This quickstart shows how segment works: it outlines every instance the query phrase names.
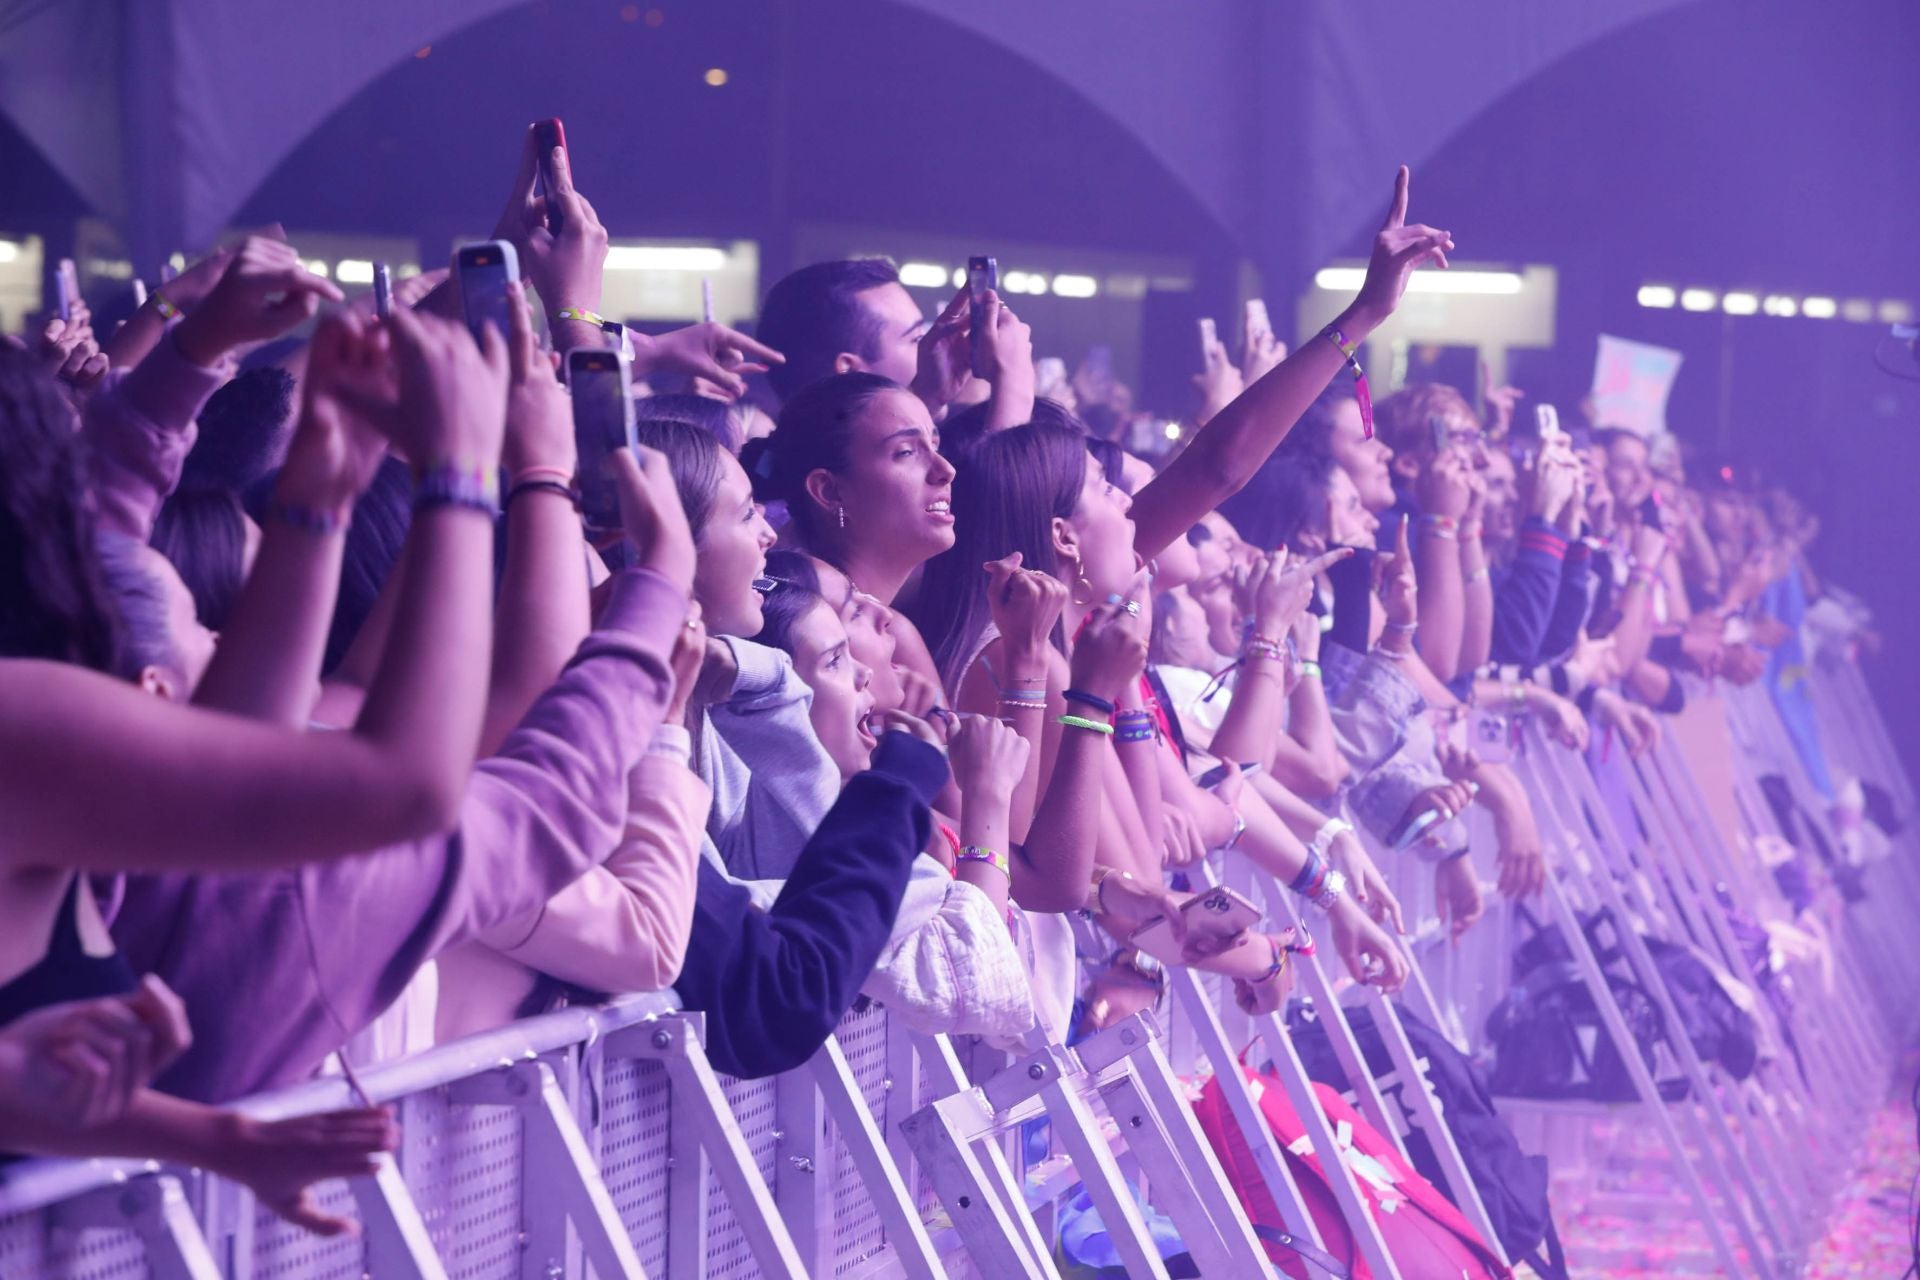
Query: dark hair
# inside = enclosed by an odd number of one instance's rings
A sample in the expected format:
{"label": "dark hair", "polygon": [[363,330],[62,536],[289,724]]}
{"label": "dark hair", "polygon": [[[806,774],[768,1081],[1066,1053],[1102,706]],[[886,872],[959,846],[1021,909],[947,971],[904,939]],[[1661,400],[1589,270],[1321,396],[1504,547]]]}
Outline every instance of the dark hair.
{"label": "dark hair", "polygon": [[[957,469],[971,449],[988,436],[987,422],[991,407],[991,401],[981,401],[949,416],[940,426],[940,451]],[[1072,430],[1084,436],[1089,435],[1086,425],[1061,403],[1046,397],[1036,397],[1029,424],[1057,426]]]}
{"label": "dark hair", "polygon": [[163,582],[144,564],[142,544],[127,535],[103,531],[97,537],[97,553],[102,577],[120,623],[120,641],[110,673],[127,681],[137,681],[144,670],[151,666],[177,675],[181,672],[177,646],[169,626],[169,599]]}
{"label": "dark hair", "polygon": [[0,602],[0,658],[37,658],[77,664],[105,672],[115,667],[116,618],[100,572],[83,465],[83,448],[75,426],[73,408],[55,380],[26,351],[0,347]]}
{"label": "dark hair", "polygon": [[791,273],[776,283],[763,301],[757,331],[758,339],[784,355],[785,362],[772,364],[767,376],[774,391],[783,401],[808,385],[835,373],[834,359],[844,351],[868,359],[877,354],[878,323],[857,295],[899,281],[894,263],[881,257],[815,263]]}
{"label": "dark hair", "polygon": [[1637,443],[1651,452],[1648,442],[1642,435],[1627,428],[1615,426],[1606,426],[1595,429],[1591,434],[1591,443],[1600,447],[1610,453],[1615,445],[1627,442]]}
{"label": "dark hair", "polygon": [[249,369],[219,387],[198,415],[199,437],[183,464],[182,487],[245,490],[282,463],[288,441],[295,386],[291,373],[275,364]]}
{"label": "dark hair", "polygon": [[821,379],[792,396],[783,405],[774,430],[768,437],[746,443],[740,458],[751,479],[756,497],[762,502],[785,501],[802,541],[817,550],[820,512],[815,509],[805,489],[806,478],[817,469],[841,472],[849,466],[853,423],[865,406],[879,395],[903,389],[888,378],[865,372],[850,372]]}
{"label": "dark hair", "polygon": [[803,552],[782,548],[768,552],[765,575],[776,584],[762,599],[763,628],[754,641],[792,654],[791,630],[814,606],[827,603],[821,593],[817,568],[812,558]]}
{"label": "dark hair", "polygon": [[711,515],[722,473],[721,458],[725,448],[721,442],[702,428],[677,419],[648,417],[636,422],[636,436],[639,443],[656,450],[664,455],[694,539],[698,542]]}
{"label": "dark hair", "polygon": [[1263,503],[1253,510],[1229,517],[1244,540],[1267,551],[1296,544],[1303,533],[1328,534],[1327,501],[1332,474],[1339,467],[1330,454],[1303,451],[1290,457],[1270,459],[1279,465],[1264,469]]}
{"label": "dark hair", "polygon": [[973,450],[953,482],[952,503],[957,539],[953,547],[928,561],[911,617],[932,653],[944,684],[953,692],[990,619],[983,563],[1020,551],[1024,568],[1059,575],[1052,534],[1052,519],[1070,517],[1079,503],[1086,476],[1086,438],[1062,427],[1030,425],[992,434]]}
{"label": "dark hair", "polygon": [[150,543],[174,565],[193,598],[200,623],[213,630],[221,630],[245,579],[246,513],[238,496],[227,489],[184,489],[167,498],[156,519]]}
{"label": "dark hair", "polygon": [[724,402],[689,393],[653,395],[636,401],[636,416],[642,420],[679,422],[702,429],[712,436],[730,453],[738,454],[742,443],[742,434],[729,405]]}
{"label": "dark hair", "polygon": [[369,487],[356,501],[346,538],[340,586],[323,659],[323,670],[330,673],[344,658],[378,598],[398,560],[411,524],[412,482],[408,465],[390,457],[382,463]]}
{"label": "dark hair", "polygon": [[1111,484],[1129,493],[1124,480],[1126,451],[1118,444],[1110,440],[1089,436],[1084,439],[1085,448],[1101,466],[1104,476]]}

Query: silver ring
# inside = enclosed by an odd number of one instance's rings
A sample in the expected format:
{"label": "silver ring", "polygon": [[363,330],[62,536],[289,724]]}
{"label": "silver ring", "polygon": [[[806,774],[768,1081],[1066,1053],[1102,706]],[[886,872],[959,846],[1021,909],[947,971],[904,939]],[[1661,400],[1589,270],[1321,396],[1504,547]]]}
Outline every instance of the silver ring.
{"label": "silver ring", "polygon": [[1126,613],[1131,617],[1139,617],[1141,612],[1141,605],[1136,601],[1128,598],[1121,606]]}

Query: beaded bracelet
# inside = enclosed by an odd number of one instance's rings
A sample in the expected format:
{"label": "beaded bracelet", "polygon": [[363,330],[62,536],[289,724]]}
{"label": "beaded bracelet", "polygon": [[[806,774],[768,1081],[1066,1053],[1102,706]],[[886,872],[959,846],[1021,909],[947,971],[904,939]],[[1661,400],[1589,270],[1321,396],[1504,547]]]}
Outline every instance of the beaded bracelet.
{"label": "beaded bracelet", "polygon": [[1121,743],[1157,742],[1158,734],[1157,728],[1149,712],[1139,721],[1122,721],[1115,726],[1115,741]]}
{"label": "beaded bracelet", "polygon": [[1335,325],[1329,325],[1318,334],[1336,345],[1355,380],[1356,399],[1361,413],[1364,439],[1372,440],[1374,433],[1374,418],[1369,385],[1364,371],[1357,358],[1358,342],[1350,342],[1342,330]]}
{"label": "beaded bracelet", "polygon": [[557,311],[555,317],[556,321],[569,321],[590,324],[596,327],[603,327],[606,323],[605,318],[596,312],[584,308],[564,307]]}
{"label": "beaded bracelet", "polygon": [[1290,891],[1304,896],[1313,887],[1323,879],[1329,868],[1324,857],[1318,849],[1308,848],[1307,858],[1302,868],[1286,886]]}
{"label": "beaded bracelet", "polygon": [[1419,626],[1418,621],[1400,622],[1389,619],[1384,622],[1384,630],[1395,634],[1411,636],[1417,632]]}
{"label": "beaded bracelet", "polygon": [[1258,977],[1244,980],[1251,985],[1263,985],[1279,975],[1287,965],[1289,953],[1269,934],[1268,939],[1272,952],[1272,962],[1268,970]]}
{"label": "beaded bracelet", "polygon": [[269,517],[287,526],[316,535],[329,535],[343,531],[349,524],[351,517],[351,507],[344,510],[329,510],[276,501],[270,504],[267,510]]}
{"label": "beaded bracelet", "polygon": [[994,867],[1011,881],[1011,864],[1007,855],[981,846],[967,845],[962,847],[956,855],[956,861],[980,863]]}
{"label": "beaded bracelet", "polygon": [[998,701],[1003,706],[1010,706],[1027,710],[1046,710],[1047,704],[1044,698],[1030,698],[1007,696],[1001,696]]}
{"label": "beaded bracelet", "polygon": [[1424,514],[1419,517],[1419,523],[1436,537],[1452,540],[1457,538],[1458,524],[1453,518],[1434,514]]}
{"label": "beaded bracelet", "polygon": [[1462,519],[1458,525],[1458,534],[1461,539],[1479,538],[1483,531],[1483,522],[1479,520],[1470,520]]}
{"label": "beaded bracelet", "polygon": [[148,300],[149,304],[153,309],[165,321],[170,321],[182,317],[184,312],[158,291],[149,293]]}
{"label": "beaded bracelet", "polygon": [[1248,641],[1242,650],[1242,660],[1261,658],[1277,661],[1284,661],[1286,656],[1285,648],[1277,642],[1257,638]]}
{"label": "beaded bracelet", "polygon": [[483,465],[446,462],[425,469],[417,475],[413,506],[416,511],[442,506],[454,506],[477,511],[493,516],[499,513],[499,477],[496,469]]}
{"label": "beaded bracelet", "polygon": [[1077,703],[1091,708],[1106,716],[1112,716],[1115,711],[1115,704],[1109,699],[1074,688],[1067,688],[1061,696],[1067,703]]}
{"label": "beaded bracelet", "polygon": [[1082,729],[1098,733],[1110,737],[1116,732],[1111,724],[1068,714],[1057,717],[1055,722],[1063,726]]}

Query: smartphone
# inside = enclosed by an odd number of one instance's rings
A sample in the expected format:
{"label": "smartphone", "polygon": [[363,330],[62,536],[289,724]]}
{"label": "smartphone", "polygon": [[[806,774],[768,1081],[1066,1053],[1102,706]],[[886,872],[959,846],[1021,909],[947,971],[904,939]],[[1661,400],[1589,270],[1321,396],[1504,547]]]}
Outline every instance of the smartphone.
{"label": "smartphone", "polygon": [[715,313],[712,278],[702,278],[702,322],[712,324],[715,320]]}
{"label": "smartphone", "polygon": [[1245,305],[1246,327],[1250,336],[1260,334],[1271,335],[1273,332],[1268,310],[1263,298],[1248,299]]}
{"label": "smartphone", "polygon": [[[1258,924],[1261,918],[1259,909],[1243,896],[1229,889],[1215,888],[1196,895],[1181,906],[1181,915],[1189,935],[1196,933],[1218,937],[1231,938]],[[1164,917],[1158,917],[1135,932],[1129,939],[1130,943],[1158,956],[1177,957],[1179,953],[1169,921]]]}
{"label": "smartphone", "polygon": [[1429,415],[1428,426],[1433,453],[1437,457],[1447,451],[1451,443],[1451,434],[1445,419],[1438,415]]}
{"label": "smartphone", "polygon": [[1064,360],[1058,356],[1040,357],[1035,363],[1035,374],[1037,394],[1050,396],[1067,385],[1068,377]]}
{"label": "smartphone", "polygon": [[[534,130],[537,165],[537,192],[544,197],[556,189],[553,154],[556,148],[564,151],[566,146],[564,127],[560,118],[550,118],[534,123]],[[562,230],[563,217],[557,206],[549,200],[545,207],[545,222],[549,231],[556,235]]]}
{"label": "smartphone", "polygon": [[132,293],[136,309],[143,307],[148,299],[148,289],[143,279],[136,277],[132,281]]}
{"label": "smartphone", "polygon": [[494,324],[503,343],[511,332],[511,300],[507,287],[519,280],[517,255],[512,244],[504,241],[487,241],[462,246],[456,253],[456,273],[461,293],[464,319],[478,344],[485,325]]}
{"label": "smartphone", "polygon": [[1564,435],[1561,429],[1556,407],[1550,403],[1542,403],[1535,406],[1535,433],[1543,444],[1563,443]]}
{"label": "smartphone", "polygon": [[1662,502],[1657,490],[1652,490],[1638,508],[1639,520],[1645,525],[1652,528],[1664,528],[1662,516]]}
{"label": "smartphone", "polygon": [[79,295],[75,263],[71,258],[60,258],[57,263],[55,280],[58,314],[62,321],[71,321]]}
{"label": "smartphone", "polygon": [[998,288],[997,260],[989,256],[973,256],[968,259],[967,282],[970,299],[970,344],[972,373],[981,377],[986,366],[984,353],[985,345],[982,340],[985,321],[986,294]]}
{"label": "smartphone", "polygon": [[637,444],[630,361],[624,352],[610,348],[574,348],[567,353],[567,369],[575,431],[582,516],[588,530],[613,531],[622,527],[615,481],[607,474],[606,459],[620,448],[631,449]]}
{"label": "smartphone", "polygon": [[386,320],[390,318],[393,310],[391,286],[391,273],[389,264],[383,261],[375,261],[373,265],[373,292],[376,314],[379,319]]}
{"label": "smartphone", "polygon": [[1223,762],[1206,771],[1195,780],[1196,785],[1205,790],[1212,790],[1226,779],[1230,765]]}
{"label": "smartphone", "polygon": [[1201,317],[1198,321],[1199,337],[1203,369],[1210,365],[1213,351],[1218,342],[1216,321],[1211,317]]}

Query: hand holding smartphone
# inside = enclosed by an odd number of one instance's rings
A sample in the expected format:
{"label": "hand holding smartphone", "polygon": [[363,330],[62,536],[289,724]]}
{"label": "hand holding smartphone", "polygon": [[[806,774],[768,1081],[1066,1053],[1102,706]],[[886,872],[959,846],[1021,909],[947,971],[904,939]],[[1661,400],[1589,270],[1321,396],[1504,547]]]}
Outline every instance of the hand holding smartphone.
{"label": "hand holding smartphone", "polygon": [[991,336],[985,332],[986,298],[988,292],[998,290],[997,260],[990,256],[975,256],[968,259],[967,279],[969,295],[969,324],[971,369],[975,377],[985,377],[989,366],[985,358],[985,345],[991,341]]}
{"label": "hand holding smartphone", "polygon": [[1201,317],[1198,321],[1199,338],[1203,369],[1212,368],[1213,354],[1218,345],[1218,338],[1216,322],[1212,317]]}
{"label": "hand holding smartphone", "polygon": [[383,321],[391,318],[393,308],[391,271],[389,264],[383,261],[376,261],[373,265],[374,276],[373,283],[373,293],[376,316]]}
{"label": "hand holding smartphone", "polygon": [[71,321],[79,295],[76,266],[72,258],[60,258],[57,263],[55,280],[58,316],[63,321]]}
{"label": "hand holding smartphone", "polygon": [[463,246],[457,251],[455,272],[458,279],[465,321],[476,342],[481,343],[484,328],[491,323],[503,342],[512,331],[510,309],[513,303],[507,286],[520,280],[516,251],[511,243],[504,241],[487,241]]}
{"label": "hand holding smartphone", "polygon": [[[558,117],[538,121],[533,126],[538,169],[536,181],[536,193],[547,198],[557,187],[554,164],[554,154],[556,150],[564,151],[566,146],[564,126]],[[556,236],[562,231],[564,219],[559,209],[551,199],[546,199],[544,218],[548,230]]]}
{"label": "hand holding smartphone", "polygon": [[[1260,910],[1249,900],[1231,889],[1217,887],[1198,894],[1181,905],[1180,911],[1188,939],[1200,936],[1230,939],[1257,925],[1261,918]],[[1175,942],[1170,922],[1164,917],[1156,917],[1134,933],[1128,942],[1158,956],[1178,958],[1181,949]]]}
{"label": "hand holding smartphone", "polygon": [[621,448],[631,450],[637,443],[629,357],[621,350],[609,348],[574,348],[567,353],[567,370],[576,440],[581,511],[586,528],[595,532],[618,531],[622,526],[617,490],[605,460]]}

